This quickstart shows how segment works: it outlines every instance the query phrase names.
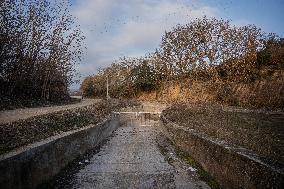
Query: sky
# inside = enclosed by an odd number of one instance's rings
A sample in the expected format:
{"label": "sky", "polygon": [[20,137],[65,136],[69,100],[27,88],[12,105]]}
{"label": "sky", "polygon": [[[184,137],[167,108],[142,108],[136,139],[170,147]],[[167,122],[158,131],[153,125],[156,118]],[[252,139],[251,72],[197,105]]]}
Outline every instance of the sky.
{"label": "sky", "polygon": [[[95,74],[98,68],[107,67],[115,60],[122,56],[133,57],[138,57],[154,51],[158,47],[164,32],[169,30],[177,24],[185,24],[196,18],[201,18],[205,16],[210,17],[222,18],[231,21],[232,25],[242,26],[249,24],[254,24],[262,29],[266,32],[272,32],[284,37],[284,0],[71,0],[72,3],[71,10],[86,37],[85,43],[87,48],[83,60],[76,68],[80,75],[77,79],[81,81],[87,76]],[[73,89],[79,88],[80,84],[74,84],[70,87]]]}

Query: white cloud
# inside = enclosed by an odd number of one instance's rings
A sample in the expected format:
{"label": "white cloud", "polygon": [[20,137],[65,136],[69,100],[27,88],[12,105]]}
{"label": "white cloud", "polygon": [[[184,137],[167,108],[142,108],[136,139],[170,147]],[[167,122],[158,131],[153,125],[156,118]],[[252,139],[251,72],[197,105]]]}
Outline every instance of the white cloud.
{"label": "white cloud", "polygon": [[109,15],[112,8],[112,2],[107,0],[78,0],[78,2],[74,8],[73,10],[73,14],[79,19],[80,24],[84,25],[82,26],[87,26],[90,24],[94,23],[98,23],[102,22],[105,18],[105,17]]}
{"label": "white cloud", "polygon": [[111,64],[113,60],[118,58],[123,55],[128,56],[132,56],[143,55],[154,50],[158,46],[164,31],[170,29],[177,24],[185,24],[191,19],[203,17],[205,15],[209,17],[214,16],[218,16],[218,11],[210,7],[199,5],[198,1],[194,0],[189,1],[165,0],[112,0],[77,0],[76,6],[73,9],[73,13],[78,19],[80,25],[86,36],[87,52],[83,64],[78,67],[78,71],[84,76],[88,75],[95,71],[98,67],[105,67]]}

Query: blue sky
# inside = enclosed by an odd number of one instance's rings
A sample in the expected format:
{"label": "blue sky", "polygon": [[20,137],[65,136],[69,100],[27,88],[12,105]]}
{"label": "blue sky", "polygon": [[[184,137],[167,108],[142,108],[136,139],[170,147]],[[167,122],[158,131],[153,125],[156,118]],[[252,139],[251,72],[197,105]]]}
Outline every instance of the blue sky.
{"label": "blue sky", "polygon": [[[84,59],[77,69],[81,76],[81,81],[85,77],[96,73],[97,69],[102,67],[106,67],[121,56],[142,56],[147,53],[154,51],[159,45],[162,36],[165,30],[169,30],[177,24],[184,24],[195,18],[200,18],[204,16],[221,18],[231,20],[232,24],[240,26],[248,24],[254,24],[262,29],[266,32],[273,32],[284,37],[284,0],[236,0],[232,1],[222,0],[129,0],[72,0],[72,13],[77,17],[82,29],[86,36],[86,44],[87,48]],[[78,88],[79,84],[71,86],[71,88]]]}
{"label": "blue sky", "polygon": [[220,17],[229,19],[237,23],[244,24],[251,23],[256,25],[262,29],[267,32],[273,32],[284,36],[284,0],[234,0],[229,1],[223,0],[204,0],[201,2],[211,7],[216,7],[219,11],[219,15]]}

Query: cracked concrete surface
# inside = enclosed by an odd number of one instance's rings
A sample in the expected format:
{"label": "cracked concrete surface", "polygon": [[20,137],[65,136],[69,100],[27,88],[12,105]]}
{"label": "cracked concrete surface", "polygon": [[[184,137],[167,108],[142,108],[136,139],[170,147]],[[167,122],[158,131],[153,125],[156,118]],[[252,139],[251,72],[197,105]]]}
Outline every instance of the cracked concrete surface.
{"label": "cracked concrete surface", "polygon": [[161,152],[157,143],[157,137],[160,133],[158,127],[156,126],[156,122],[143,119],[134,119],[130,116],[124,120],[124,124],[116,130],[113,134],[100,148],[97,152],[89,156],[74,162],[72,166],[80,166],[71,172],[67,171],[58,178],[56,179],[55,184],[51,187],[58,188],[143,188],[209,188],[206,184],[191,177],[191,173],[187,173],[188,168],[182,171],[175,166],[170,164]]}

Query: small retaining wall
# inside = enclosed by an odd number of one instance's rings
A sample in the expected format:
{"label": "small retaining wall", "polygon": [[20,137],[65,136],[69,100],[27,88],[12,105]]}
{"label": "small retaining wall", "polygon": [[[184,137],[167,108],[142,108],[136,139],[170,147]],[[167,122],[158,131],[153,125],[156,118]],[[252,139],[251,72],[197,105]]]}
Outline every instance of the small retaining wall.
{"label": "small retaining wall", "polygon": [[59,136],[51,137],[43,141],[21,149],[16,152],[10,153],[0,157],[0,189],[30,188],[34,188],[43,182],[51,178],[55,175],[70,162],[72,161],[80,155],[84,154],[86,151],[95,147],[113,132],[119,125],[119,117],[113,114],[110,119],[106,120],[101,123],[83,128],[75,131],[67,132]]}
{"label": "small retaining wall", "polygon": [[182,127],[168,120],[161,114],[161,124],[164,132],[180,149],[187,152],[197,161],[203,166],[203,168],[215,177],[223,188],[237,189],[242,188],[252,189],[257,188],[284,188],[284,177],[283,166],[277,167],[265,163],[250,152],[245,149],[239,148],[235,148],[228,146],[220,141],[213,140],[202,134],[195,131],[195,130]]}

